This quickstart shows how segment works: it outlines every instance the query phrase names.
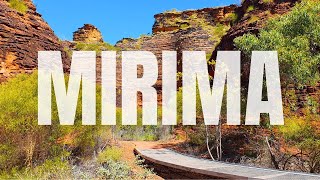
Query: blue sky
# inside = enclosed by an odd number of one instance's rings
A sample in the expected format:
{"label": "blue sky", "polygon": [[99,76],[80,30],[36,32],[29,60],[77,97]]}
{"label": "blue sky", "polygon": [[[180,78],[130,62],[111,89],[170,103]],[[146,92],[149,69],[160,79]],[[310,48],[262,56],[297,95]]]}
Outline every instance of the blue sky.
{"label": "blue sky", "polygon": [[138,37],[142,34],[146,34],[151,33],[154,20],[153,15],[168,10],[175,9],[179,10],[196,9],[207,7],[213,7],[234,4],[238,4],[241,0],[117,0],[113,1],[105,0],[84,1],[78,0],[33,0],[36,6],[38,11],[49,24],[59,38],[65,40],[72,40],[72,33],[82,26],[86,23],[92,24],[99,28],[105,41],[114,44],[124,37],[130,37],[134,38]]}

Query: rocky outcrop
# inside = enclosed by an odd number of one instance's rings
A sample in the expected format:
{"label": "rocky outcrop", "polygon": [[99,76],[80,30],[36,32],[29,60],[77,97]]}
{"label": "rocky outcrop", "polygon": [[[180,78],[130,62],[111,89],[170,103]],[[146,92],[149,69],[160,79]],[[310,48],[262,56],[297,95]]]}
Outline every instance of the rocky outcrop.
{"label": "rocky outcrop", "polygon": [[[286,91],[282,90],[287,94],[286,100],[285,98],[284,103],[288,106],[293,106],[291,107],[297,108],[297,110],[301,115],[308,114],[307,111],[310,111],[320,113],[320,109],[319,105],[320,99],[320,83],[316,84],[318,85],[310,86],[304,86],[299,88],[292,85],[289,86]],[[313,109],[317,107],[319,107],[317,109]]]}
{"label": "rocky outcrop", "polygon": [[155,21],[152,29],[153,31],[152,35],[148,36],[142,36],[137,39],[125,38],[118,42],[117,41],[116,47],[127,50],[148,50],[154,52],[160,59],[161,51],[164,50],[175,50],[179,51],[186,50],[202,50],[208,52],[212,51],[216,45],[220,42],[221,37],[227,32],[230,27],[231,22],[234,21],[229,17],[234,14],[234,10],[238,6],[232,5],[227,7],[215,8],[208,8],[197,10],[192,10],[180,12],[172,11],[154,15]]}
{"label": "rocky outcrop", "polygon": [[[180,61],[182,56],[182,51],[206,51],[209,55],[220,41],[222,36],[225,35],[231,26],[233,19],[231,17],[234,13],[235,5],[225,7],[217,8],[208,8],[197,10],[192,10],[180,12],[167,12],[155,15],[155,22],[152,29],[153,31],[152,35],[144,35],[137,39],[125,38],[118,42],[117,42],[115,46],[123,50],[144,50],[153,52],[157,57],[159,65],[159,77],[155,86],[161,95],[162,60],[162,51],[177,51],[178,55],[178,61]],[[181,69],[180,62],[177,69]]]}
{"label": "rocky outcrop", "polygon": [[[63,47],[60,45],[59,40],[46,22],[42,18],[40,14],[36,12],[36,8],[31,0],[25,0],[23,1],[27,7],[27,13],[22,13],[10,7],[8,2],[4,0],[0,0],[0,81],[4,81],[8,78],[20,73],[29,73],[37,68],[37,57],[38,51],[51,50],[63,52]],[[65,69],[68,69],[68,62],[65,62]],[[65,53],[63,53],[63,59],[67,60]]]}
{"label": "rocky outcrop", "polygon": [[161,32],[176,31],[181,29],[185,29],[193,25],[198,25],[201,23],[205,23],[213,26],[219,23],[226,25],[230,25],[229,24],[231,20],[228,16],[233,13],[237,6],[236,5],[232,5],[230,6],[215,8],[207,8],[196,10],[190,10],[179,12],[178,12],[174,10],[163,13],[157,14],[154,16],[155,20],[155,22],[152,29],[154,34],[155,33]]}
{"label": "rocky outcrop", "polygon": [[[268,19],[275,17],[279,15],[282,15],[290,11],[295,4],[299,0],[285,0],[277,1],[275,0],[267,2],[263,0],[244,0],[241,5],[234,10],[237,15],[234,23],[225,35],[222,37],[220,42],[214,50],[211,55],[209,61],[215,60],[217,55],[217,51],[222,50],[235,50],[234,42],[233,42],[235,38],[243,35],[249,33],[254,34],[258,34],[259,30],[263,27]],[[242,72],[243,75],[242,80],[242,84],[246,86],[248,84],[249,74],[249,64],[244,64]],[[215,74],[212,71],[211,74]]]}
{"label": "rocky outcrop", "polygon": [[84,24],[84,26],[80,28],[76,31],[73,34],[73,41],[79,42],[92,43],[96,43],[103,42],[103,39],[100,31],[94,26],[90,24]]}
{"label": "rocky outcrop", "polygon": [[[259,0],[244,0],[240,6],[233,5],[225,7],[215,8],[208,8],[197,10],[192,10],[180,12],[174,11],[167,12],[155,15],[155,22],[152,29],[153,31],[152,35],[147,36],[143,36],[137,39],[126,38],[118,42],[116,46],[124,50],[144,50],[153,52],[157,56],[159,63],[159,79],[156,86],[161,93],[161,78],[162,74],[161,55],[162,51],[167,50],[178,51],[178,60],[181,60],[181,53],[185,50],[194,50],[205,51],[211,54],[209,61],[214,61],[218,50],[235,50],[233,42],[234,39],[247,33],[257,34],[259,31],[269,19],[287,13],[300,0],[275,0],[271,1]],[[306,103],[306,97],[310,95],[314,97],[319,94],[319,85],[316,88],[306,87],[302,90],[295,90],[297,95],[301,95],[298,101],[300,107]],[[243,85],[247,84],[249,71],[244,66],[243,77]],[[215,68],[209,68],[211,76],[215,73],[210,70]],[[179,63],[178,69],[182,70]]]}
{"label": "rocky outcrop", "polygon": [[[242,5],[235,9],[236,14],[238,15],[236,22],[230,29],[225,36],[223,36],[220,43],[215,50],[231,50],[235,49],[233,41],[236,37],[238,37],[248,33],[254,34],[258,34],[259,30],[263,27],[267,20],[273,17],[284,14],[290,11],[295,4],[299,0],[286,0],[265,2],[262,0],[244,0]],[[212,58],[215,59],[216,53],[215,51]]]}

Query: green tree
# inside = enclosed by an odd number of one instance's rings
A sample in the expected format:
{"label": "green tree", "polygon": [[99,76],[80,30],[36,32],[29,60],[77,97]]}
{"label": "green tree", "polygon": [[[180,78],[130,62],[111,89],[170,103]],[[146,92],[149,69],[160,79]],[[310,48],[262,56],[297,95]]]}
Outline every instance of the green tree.
{"label": "green tree", "polygon": [[[74,126],[63,126],[59,125],[58,114],[54,95],[52,95],[52,126],[39,126],[37,122],[38,110],[38,93],[37,72],[30,75],[21,74],[0,85],[0,106],[1,110],[0,117],[0,171],[9,171],[13,168],[33,167],[42,164],[47,160],[58,158],[59,159],[65,159],[71,153],[78,156],[83,155],[92,155],[97,142],[97,138],[101,135],[102,131],[101,126],[82,126],[81,119],[81,97],[79,99]],[[100,117],[101,101],[101,93],[97,93],[97,117]],[[105,131],[109,128],[103,128]],[[99,122],[101,120],[97,118]]]}
{"label": "green tree", "polygon": [[294,7],[292,11],[286,15],[270,20],[257,36],[251,34],[247,34],[234,40],[235,46],[240,50],[244,52],[248,60],[252,51],[263,51],[274,50],[278,51],[279,55],[280,73],[283,84],[284,85],[291,83],[298,85],[313,84],[320,80],[319,70],[320,60],[320,20],[319,16],[320,12],[320,5],[317,1],[309,0],[305,0]]}

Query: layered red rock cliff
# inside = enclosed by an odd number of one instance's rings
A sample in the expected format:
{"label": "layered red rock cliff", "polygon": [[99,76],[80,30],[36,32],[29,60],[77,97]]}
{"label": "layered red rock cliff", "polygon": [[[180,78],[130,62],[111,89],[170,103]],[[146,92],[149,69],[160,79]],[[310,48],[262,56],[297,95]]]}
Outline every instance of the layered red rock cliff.
{"label": "layered red rock cliff", "polygon": [[[159,79],[155,86],[158,87],[158,91],[161,92],[161,78],[162,74],[161,55],[162,51],[167,50],[178,51],[178,60],[181,60],[182,51],[193,50],[206,51],[211,61],[215,60],[217,50],[233,50],[234,48],[233,42],[234,38],[249,33],[257,34],[267,20],[273,17],[287,13],[295,4],[298,0],[276,0],[267,2],[263,0],[244,0],[240,6],[234,5],[216,8],[206,8],[198,10],[191,10],[180,12],[174,10],[155,15],[155,22],[152,29],[153,31],[151,35],[144,35],[137,39],[125,38],[118,42],[115,46],[125,50],[144,50],[153,52],[157,56],[159,63]],[[178,69],[181,70],[181,68],[178,64]],[[209,66],[209,70],[214,69]],[[212,70],[209,74],[213,75]]]}
{"label": "layered red rock cliff", "polygon": [[[153,52],[157,56],[159,63],[159,77],[156,86],[160,97],[161,91],[161,84],[162,70],[161,59],[162,51],[169,50],[178,51],[178,60],[181,60],[182,51],[189,50],[207,51],[208,56],[212,53],[211,60],[215,59],[217,50],[234,50],[233,39],[246,33],[257,34],[268,19],[289,12],[298,0],[275,0],[271,1],[259,0],[244,0],[241,6],[232,5],[224,7],[214,8],[208,8],[178,12],[174,10],[154,15],[155,21],[153,26],[151,35],[143,35],[138,39],[125,38],[118,42],[115,46],[122,50],[144,50]],[[27,7],[26,13],[22,13],[10,7],[8,1],[4,0],[0,0],[0,82],[19,73],[27,72],[31,72],[37,68],[37,52],[43,50],[50,50],[61,51],[65,60],[65,68],[67,71],[69,62],[66,58],[63,45],[71,50],[75,50],[74,47],[75,43],[67,42],[60,42],[52,30],[37,11],[31,0],[22,0]],[[85,24],[83,27],[74,32],[74,41],[84,43],[103,43],[101,32],[97,28],[89,24]],[[117,77],[119,88],[121,88],[121,62],[119,58],[118,65],[118,72]],[[177,69],[181,70],[181,62]],[[100,65],[98,56],[98,71]]]}
{"label": "layered red rock cliff", "polygon": [[76,42],[93,43],[98,43],[103,42],[103,39],[100,31],[94,26],[90,24],[84,24],[84,26],[80,28],[76,31],[73,34],[73,40]]}
{"label": "layered red rock cliff", "polygon": [[230,29],[225,36],[221,39],[221,43],[217,46],[216,50],[233,50],[234,48],[233,40],[237,37],[241,36],[248,33],[257,34],[264,25],[268,19],[275,17],[279,15],[282,15],[290,11],[291,9],[299,0],[274,0],[270,1],[260,0],[244,0],[241,6],[240,6],[235,9],[237,16],[236,22]]}
{"label": "layered red rock cliff", "polygon": [[[26,13],[22,13],[10,7],[8,1],[4,0],[0,0],[0,82],[19,73],[27,73],[31,72],[37,68],[37,57],[38,51],[48,50],[63,51],[63,48],[52,30],[49,26],[43,19],[39,13],[37,13],[36,8],[31,0],[25,0],[21,1],[28,7]],[[65,54],[63,53],[63,58],[65,59]]]}

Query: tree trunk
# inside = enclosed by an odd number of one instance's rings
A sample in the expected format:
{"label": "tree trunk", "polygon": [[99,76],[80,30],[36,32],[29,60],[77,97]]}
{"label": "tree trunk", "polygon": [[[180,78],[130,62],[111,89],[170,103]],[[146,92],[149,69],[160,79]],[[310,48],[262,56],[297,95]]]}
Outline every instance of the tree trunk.
{"label": "tree trunk", "polygon": [[206,130],[206,143],[208,152],[212,160],[215,160],[213,156],[212,157],[211,149],[209,145],[209,141],[210,139],[209,134],[210,136],[208,126],[207,125],[205,126]]}

